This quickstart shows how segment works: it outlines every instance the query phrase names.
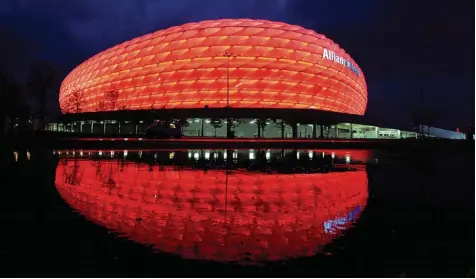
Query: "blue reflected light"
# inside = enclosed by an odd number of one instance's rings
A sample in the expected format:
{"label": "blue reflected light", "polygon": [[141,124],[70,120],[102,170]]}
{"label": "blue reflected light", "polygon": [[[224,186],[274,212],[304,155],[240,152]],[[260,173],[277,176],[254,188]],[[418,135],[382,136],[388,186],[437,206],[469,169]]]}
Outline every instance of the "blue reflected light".
{"label": "blue reflected light", "polygon": [[339,230],[341,230],[345,229],[344,226],[346,223],[355,221],[358,217],[362,209],[360,205],[350,212],[347,216],[336,219],[330,220],[324,222],[324,229],[325,233],[335,233]]}

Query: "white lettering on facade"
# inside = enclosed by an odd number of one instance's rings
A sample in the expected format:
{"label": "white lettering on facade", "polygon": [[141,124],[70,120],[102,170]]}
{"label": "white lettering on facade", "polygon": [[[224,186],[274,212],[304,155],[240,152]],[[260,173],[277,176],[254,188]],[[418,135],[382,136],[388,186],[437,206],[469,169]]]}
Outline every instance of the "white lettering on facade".
{"label": "white lettering on facade", "polygon": [[358,75],[360,75],[360,73],[358,69],[350,62],[350,60],[344,58],[338,55],[333,51],[332,51],[325,48],[323,50],[323,58],[328,59],[345,66]]}

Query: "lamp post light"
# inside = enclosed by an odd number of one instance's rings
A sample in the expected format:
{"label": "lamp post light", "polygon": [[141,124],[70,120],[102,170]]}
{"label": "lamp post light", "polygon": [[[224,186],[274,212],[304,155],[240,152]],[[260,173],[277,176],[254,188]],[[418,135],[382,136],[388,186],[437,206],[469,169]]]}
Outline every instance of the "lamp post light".
{"label": "lamp post light", "polygon": [[226,52],[225,51],[224,56],[227,57],[227,88],[226,101],[226,105],[227,111],[226,109],[227,115],[227,138],[230,138],[231,136],[231,130],[229,112],[229,86],[229,77],[230,61],[230,57],[234,54]]}

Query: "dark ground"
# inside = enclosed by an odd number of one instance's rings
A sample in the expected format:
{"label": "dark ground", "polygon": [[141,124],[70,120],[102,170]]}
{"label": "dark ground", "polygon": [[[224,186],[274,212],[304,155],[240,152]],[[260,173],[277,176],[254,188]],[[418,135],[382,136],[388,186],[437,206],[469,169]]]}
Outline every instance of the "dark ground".
{"label": "dark ground", "polygon": [[247,267],[183,260],[175,256],[150,252],[149,248],[109,234],[106,229],[87,221],[75,212],[60,198],[54,186],[54,175],[57,159],[51,155],[51,150],[39,149],[30,149],[31,159],[26,161],[25,150],[19,150],[19,161],[14,163],[12,149],[2,147],[2,174],[0,188],[0,276],[32,277],[53,276],[75,277],[106,276],[129,277],[168,276],[204,276],[245,277],[250,276],[359,277],[363,276],[378,277],[474,277],[474,148],[423,149],[409,152],[383,151],[390,160],[381,160],[379,164],[368,164],[369,192],[368,204],[356,226],[327,248],[328,254],[262,267]]}

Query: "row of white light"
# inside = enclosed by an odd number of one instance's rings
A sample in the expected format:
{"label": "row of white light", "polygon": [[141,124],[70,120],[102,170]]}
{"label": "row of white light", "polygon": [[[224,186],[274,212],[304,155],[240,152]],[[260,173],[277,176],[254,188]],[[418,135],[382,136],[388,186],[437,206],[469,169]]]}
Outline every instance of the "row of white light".
{"label": "row of white light", "polygon": [[[254,118],[252,121],[251,119],[249,123],[251,124],[255,124],[256,122],[256,121]],[[211,121],[210,119],[206,119],[205,122],[206,123],[208,124],[212,122]],[[197,123],[200,122],[200,118],[199,120],[198,118],[193,121]],[[266,125],[270,125],[271,124],[270,122],[266,122]],[[226,119],[224,122],[225,123],[227,123]],[[312,126],[312,124],[309,125]]]}
{"label": "row of white light", "polygon": [[[253,160],[256,158],[254,149],[249,149],[249,159]],[[193,153],[193,157],[195,160],[199,160],[200,154],[197,150]],[[210,151],[206,150],[204,154],[205,161],[210,159]],[[346,163],[351,163],[351,155],[346,153],[345,158]],[[266,150],[265,157],[268,161],[271,157],[270,150]],[[313,151],[308,151],[308,157],[313,160],[314,153]],[[238,159],[238,154],[236,149],[233,153],[233,159]],[[173,159],[176,153],[173,152],[169,152],[169,159]],[[218,159],[220,153],[214,152],[213,159]],[[128,155],[128,150],[123,150],[123,156],[125,159]],[[18,152],[14,151],[15,161],[19,160],[18,159]],[[115,151],[110,151],[110,157],[114,159]],[[227,160],[227,153],[225,150],[223,153],[223,158]],[[192,153],[190,150],[188,153],[188,159],[192,158]],[[301,152],[297,151],[296,155],[298,160],[300,157],[300,153]],[[331,152],[331,158],[334,159],[335,157],[335,152]],[[30,158],[30,153],[31,152],[27,151],[27,155],[28,161]],[[103,155],[103,151],[99,151],[98,153],[99,157]],[[143,154],[142,151],[139,151],[139,158],[141,158]],[[82,158],[84,152],[81,150],[79,154]],[[322,157],[325,158],[325,152],[322,152]],[[72,155],[75,156],[75,151],[72,151]],[[157,159],[157,154],[154,154],[154,158]],[[58,151],[58,155],[62,155],[60,151]],[[66,151],[66,155],[70,155],[68,151]],[[53,151],[53,155],[57,152]],[[89,151],[89,155],[91,154]]]}
{"label": "row of white light", "polygon": [[[200,157],[200,152],[196,151],[192,153],[190,150],[188,153],[188,159],[192,158],[192,154],[195,160],[198,160]],[[249,152],[249,158],[250,160],[254,160],[256,158],[254,149],[250,149]],[[206,150],[204,154],[204,159],[209,161],[210,157],[210,153],[211,154],[209,150]],[[271,156],[270,150],[266,150],[265,157],[268,161],[269,160]],[[346,154],[345,158],[346,162],[346,163],[350,163],[351,159],[350,154]],[[312,159],[314,155],[314,151],[310,151],[308,152],[308,156],[311,160]],[[235,160],[238,156],[236,149],[233,153],[233,157]],[[219,155],[216,151],[213,156],[215,159],[219,159]],[[227,153],[225,150],[223,153],[223,158],[227,160]],[[335,157],[335,152],[331,152],[331,158],[334,159]],[[300,152],[298,151],[296,155],[298,160],[300,157]],[[325,152],[322,152],[322,156],[324,159],[325,155]]]}

